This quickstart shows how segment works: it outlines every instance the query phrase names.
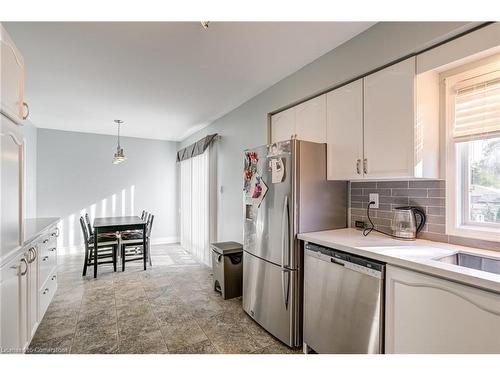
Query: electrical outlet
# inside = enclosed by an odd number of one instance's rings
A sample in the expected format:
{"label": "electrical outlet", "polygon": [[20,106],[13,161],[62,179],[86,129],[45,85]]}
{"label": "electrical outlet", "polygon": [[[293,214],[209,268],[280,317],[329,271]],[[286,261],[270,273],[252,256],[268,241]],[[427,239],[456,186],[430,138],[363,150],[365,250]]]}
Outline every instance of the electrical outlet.
{"label": "electrical outlet", "polygon": [[377,193],[370,193],[369,196],[369,202],[373,202],[375,203],[370,206],[372,208],[379,208],[379,194]]}
{"label": "electrical outlet", "polygon": [[359,229],[363,229],[366,228],[366,223],[364,221],[356,220],[355,223],[355,227]]}

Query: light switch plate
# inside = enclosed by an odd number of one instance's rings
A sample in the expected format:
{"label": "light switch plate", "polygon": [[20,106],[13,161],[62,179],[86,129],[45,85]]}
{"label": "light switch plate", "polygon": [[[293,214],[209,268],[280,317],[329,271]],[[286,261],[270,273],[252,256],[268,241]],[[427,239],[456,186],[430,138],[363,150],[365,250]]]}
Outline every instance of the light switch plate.
{"label": "light switch plate", "polygon": [[369,196],[369,202],[374,202],[374,204],[369,207],[373,208],[379,208],[379,194],[377,193],[370,193]]}

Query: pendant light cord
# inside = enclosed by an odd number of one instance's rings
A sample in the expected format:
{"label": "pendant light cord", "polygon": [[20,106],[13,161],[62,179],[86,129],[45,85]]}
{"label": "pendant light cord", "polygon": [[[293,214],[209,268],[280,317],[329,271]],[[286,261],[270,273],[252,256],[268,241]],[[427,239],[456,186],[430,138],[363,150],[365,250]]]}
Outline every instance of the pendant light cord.
{"label": "pendant light cord", "polygon": [[118,123],[118,149],[120,149],[120,131],[121,123]]}

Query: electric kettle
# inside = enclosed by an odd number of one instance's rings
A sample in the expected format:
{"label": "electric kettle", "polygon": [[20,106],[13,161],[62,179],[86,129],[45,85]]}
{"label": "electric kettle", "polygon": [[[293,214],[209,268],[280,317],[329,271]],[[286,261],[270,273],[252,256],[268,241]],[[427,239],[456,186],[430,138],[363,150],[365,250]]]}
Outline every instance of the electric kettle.
{"label": "electric kettle", "polygon": [[[408,206],[403,207],[399,207],[395,208],[392,224],[393,236],[406,239],[415,239],[418,232],[420,232],[424,226],[426,222],[426,217],[424,212],[420,209],[416,207]],[[417,227],[417,220],[416,216],[420,216],[420,221]]]}

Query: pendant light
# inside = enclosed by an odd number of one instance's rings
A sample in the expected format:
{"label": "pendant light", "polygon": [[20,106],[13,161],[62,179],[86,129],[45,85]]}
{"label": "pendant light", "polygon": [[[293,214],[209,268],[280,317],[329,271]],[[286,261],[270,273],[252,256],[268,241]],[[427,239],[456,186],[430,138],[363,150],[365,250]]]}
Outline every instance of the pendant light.
{"label": "pendant light", "polygon": [[124,152],[120,145],[120,127],[123,123],[123,121],[118,119],[113,121],[118,125],[118,139],[116,152],[113,159],[113,164],[118,164],[126,160],[126,157],[124,156]]}

